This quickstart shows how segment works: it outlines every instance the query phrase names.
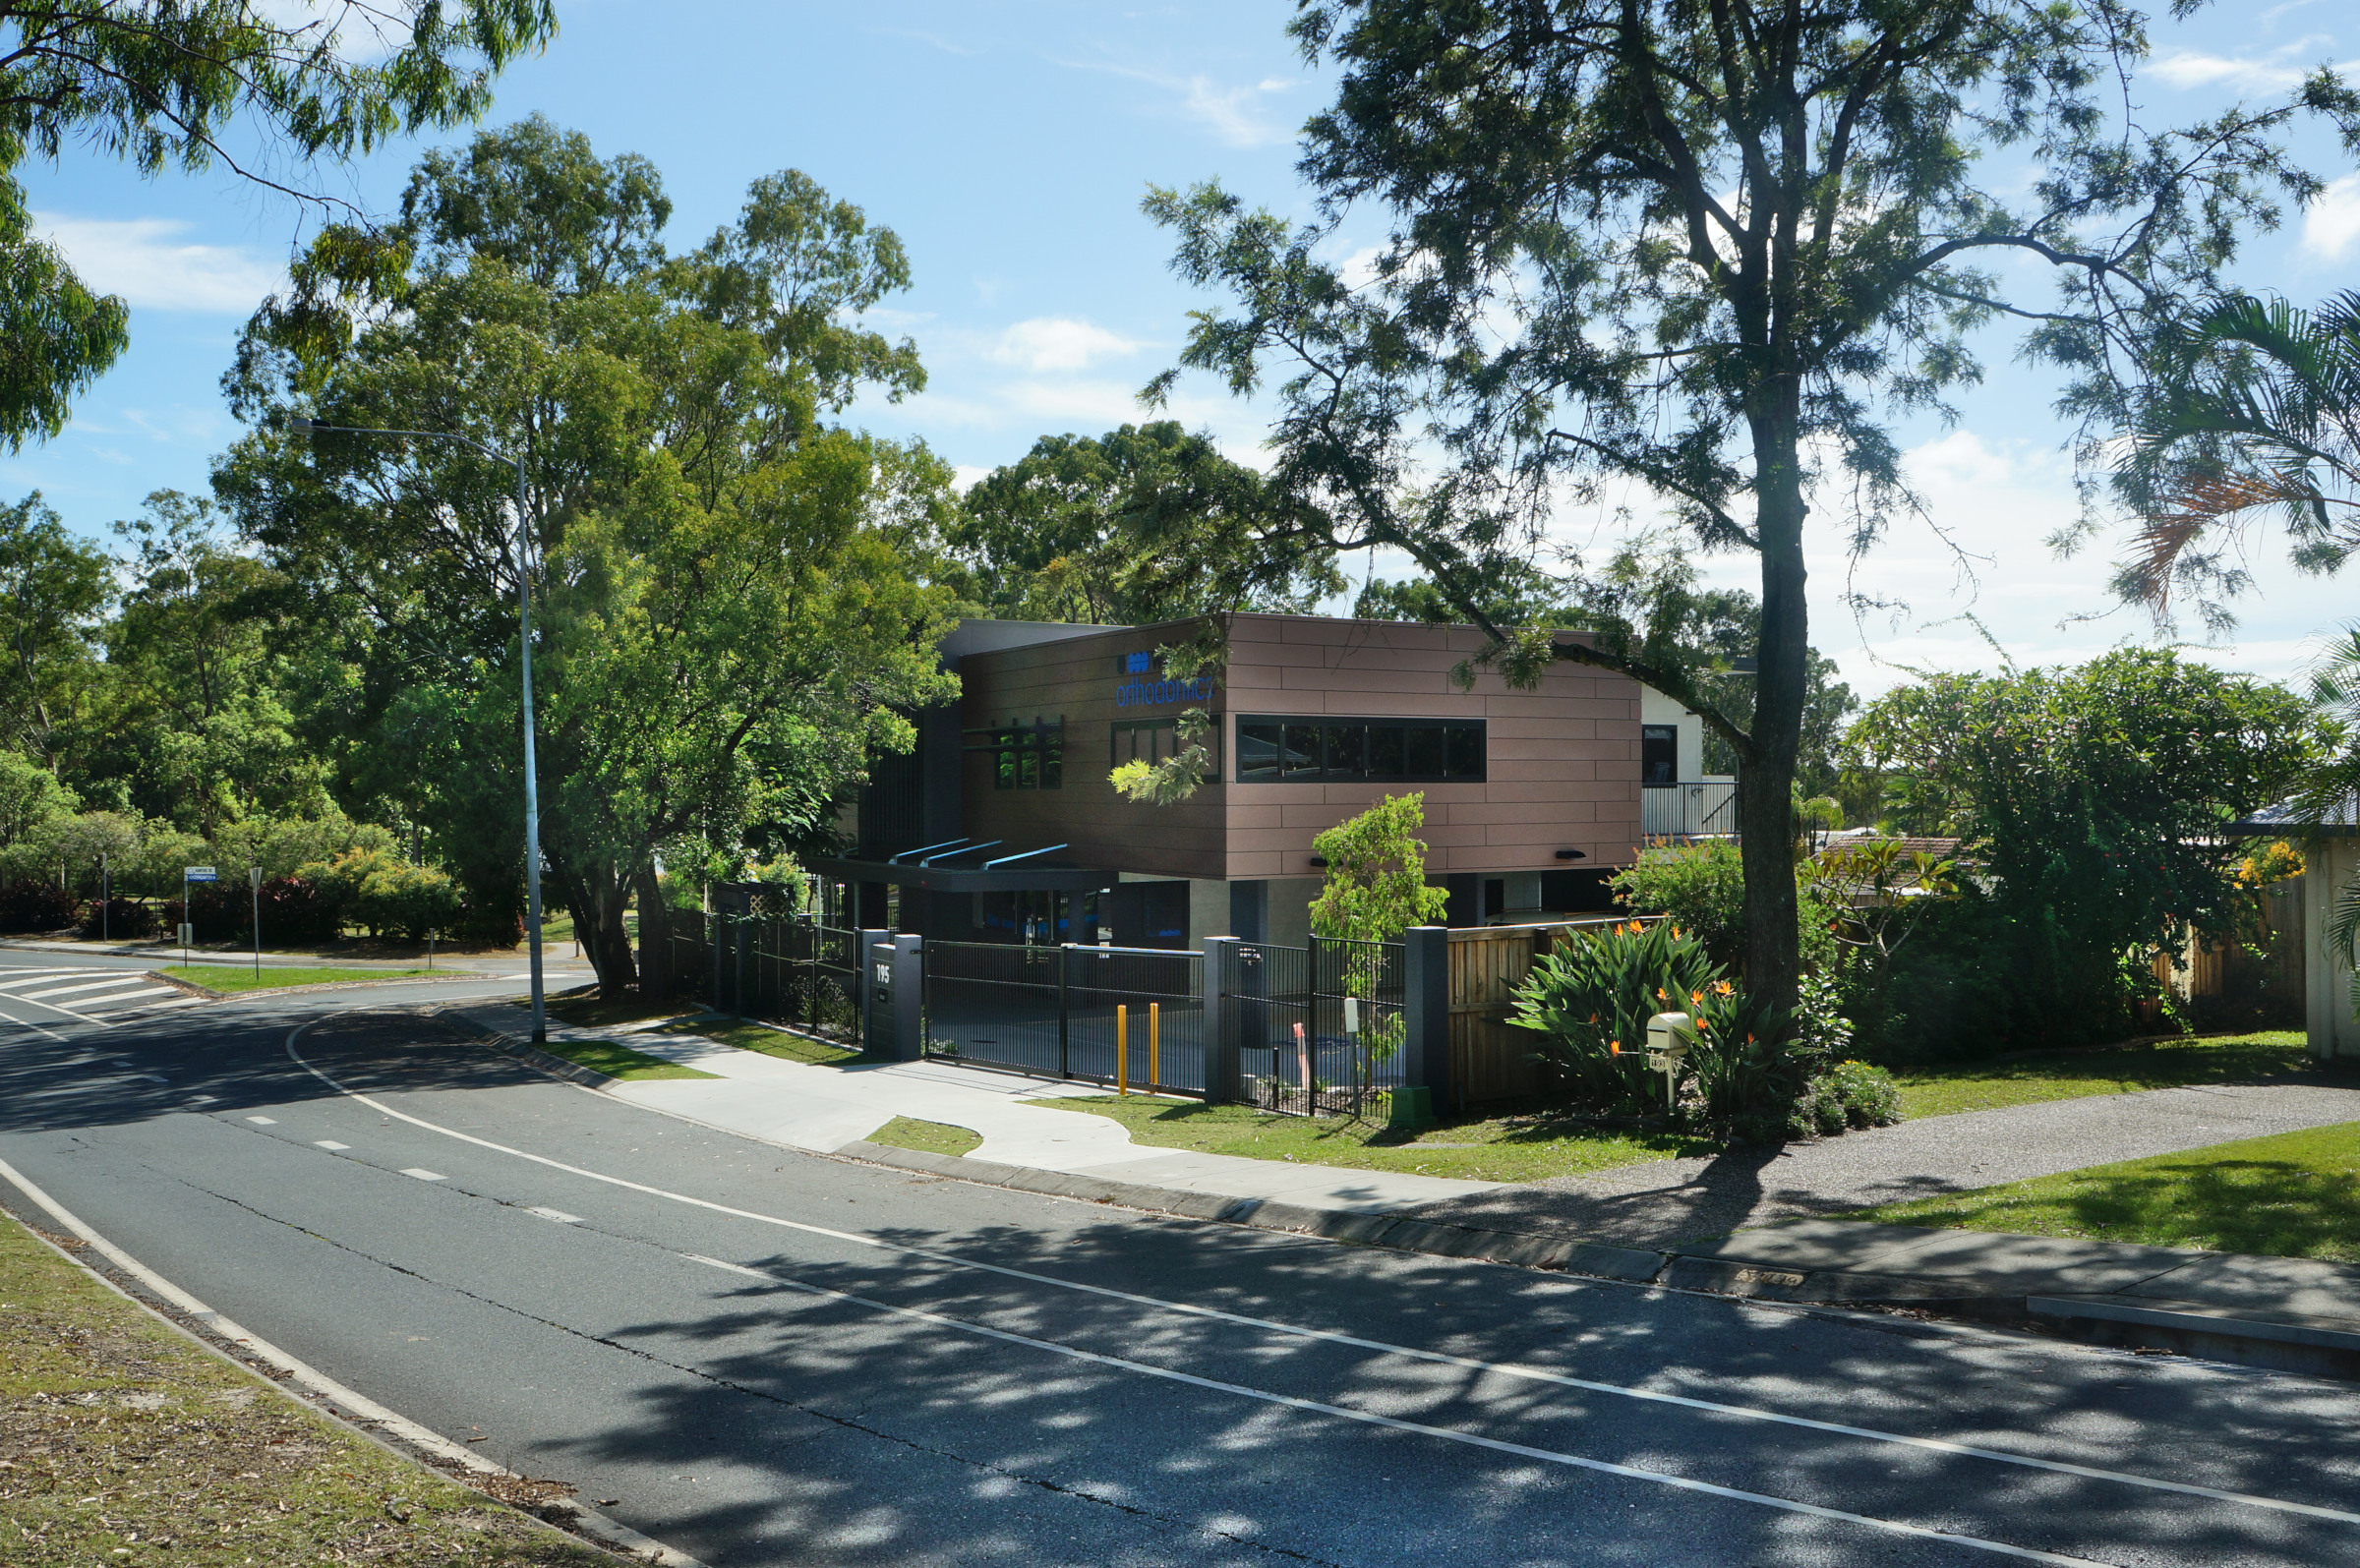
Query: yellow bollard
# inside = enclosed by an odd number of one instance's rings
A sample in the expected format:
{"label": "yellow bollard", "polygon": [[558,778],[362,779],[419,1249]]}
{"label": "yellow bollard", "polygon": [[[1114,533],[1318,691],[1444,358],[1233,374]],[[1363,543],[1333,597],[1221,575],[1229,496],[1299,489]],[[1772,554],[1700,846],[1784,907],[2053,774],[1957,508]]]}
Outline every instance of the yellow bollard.
{"label": "yellow bollard", "polygon": [[1127,1077],[1127,1006],[1117,1004],[1115,1016],[1116,1030],[1116,1073],[1118,1095],[1127,1096],[1129,1091]]}
{"label": "yellow bollard", "polygon": [[1158,1088],[1161,1081],[1159,1070],[1159,1004],[1150,1002],[1149,1012],[1149,1026],[1148,1082],[1143,1086],[1152,1090]]}

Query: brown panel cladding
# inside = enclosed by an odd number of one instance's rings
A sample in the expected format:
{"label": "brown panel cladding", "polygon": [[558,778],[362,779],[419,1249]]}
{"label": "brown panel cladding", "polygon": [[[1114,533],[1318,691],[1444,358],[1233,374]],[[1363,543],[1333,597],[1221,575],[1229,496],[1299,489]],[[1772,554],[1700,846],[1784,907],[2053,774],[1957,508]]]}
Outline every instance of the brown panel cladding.
{"label": "brown panel cladding", "polygon": [[[1560,847],[1583,850],[1588,867],[1626,863],[1638,837],[1638,684],[1625,676],[1561,662],[1547,671],[1535,691],[1511,691],[1496,672],[1481,671],[1471,692],[1456,689],[1449,672],[1483,644],[1473,628],[1242,613],[1230,618],[1229,702],[1231,712],[1414,718],[1486,718],[1489,751],[1486,783],[1399,785],[1426,793],[1428,869],[1435,874],[1551,869]],[[1230,784],[1230,876],[1268,876],[1269,855],[1280,855],[1289,874],[1308,874],[1311,837],[1388,792],[1383,784]],[[1273,805],[1283,828],[1268,827]]]}
{"label": "brown panel cladding", "polygon": [[1005,842],[1007,853],[1067,842],[1059,859],[1152,876],[1256,878],[1310,875],[1311,839],[1389,792],[1377,783],[1234,784],[1234,713],[1488,720],[1487,782],[1393,785],[1426,793],[1430,870],[1436,874],[1549,869],[1559,848],[1581,848],[1590,867],[1625,863],[1638,837],[1639,687],[1627,677],[1560,662],[1532,692],[1512,691],[1487,670],[1466,693],[1453,687],[1449,671],[1482,644],[1473,629],[1298,616],[1239,614],[1227,618],[1230,659],[1210,702],[1218,729],[1218,772],[1186,802],[1162,809],[1126,802],[1107,782],[1111,725],[1120,720],[1177,717],[1185,701],[1139,707],[1117,701],[1118,690],[1143,677],[1124,671],[1123,657],[1182,641],[1197,622],[1131,628],[965,658],[961,724],[970,730],[1039,720],[1065,723],[1062,789],[995,790],[987,753],[964,758],[965,833]]}
{"label": "brown panel cladding", "polygon": [[1111,726],[1118,720],[1177,717],[1186,702],[1135,707],[1118,702],[1118,690],[1148,677],[1124,672],[1124,656],[1183,640],[1195,622],[1143,628],[1112,628],[1103,634],[968,657],[962,663],[962,726],[976,730],[1014,722],[1064,721],[1063,786],[1055,790],[995,789],[988,753],[969,753],[964,760],[965,832],[978,840],[1005,840],[1007,853],[1063,842],[1071,846],[1053,857],[1095,867],[1168,877],[1220,878],[1227,875],[1225,784],[1216,776],[1178,806],[1156,807],[1132,803],[1119,795],[1108,782]]}

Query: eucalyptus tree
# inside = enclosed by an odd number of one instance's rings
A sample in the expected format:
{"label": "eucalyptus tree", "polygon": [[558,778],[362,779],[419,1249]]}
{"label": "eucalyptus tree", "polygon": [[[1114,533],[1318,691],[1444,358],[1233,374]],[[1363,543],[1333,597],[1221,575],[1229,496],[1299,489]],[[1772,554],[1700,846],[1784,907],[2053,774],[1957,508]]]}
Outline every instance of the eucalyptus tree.
{"label": "eucalyptus tree", "polygon": [[[657,868],[677,852],[822,835],[827,800],[862,768],[868,748],[910,743],[899,711],[943,693],[932,651],[948,602],[916,570],[951,503],[948,470],[923,450],[877,441],[825,421],[866,337],[837,276],[860,261],[831,249],[732,245],[726,265],[782,269],[715,303],[710,255],[676,261],[663,252],[661,180],[641,159],[598,159],[583,138],[531,121],[422,164],[391,247],[331,231],[249,329],[230,390],[254,427],[215,477],[268,562],[299,586],[348,677],[323,694],[313,722],[343,752],[343,785],[354,804],[403,798],[464,879],[473,907],[511,921],[520,861],[515,589],[524,571],[535,593],[545,867],[607,989],[637,979],[623,914],[634,900],[661,986],[666,913]],[[460,432],[524,459],[531,502],[521,547],[509,510],[512,473],[459,444],[323,436],[300,448],[278,429],[281,412],[312,413],[328,425]],[[777,222],[780,203],[838,207],[800,176],[757,183],[747,213]],[[889,231],[837,226],[842,246],[899,253]],[[763,306],[817,295],[848,302],[813,317]]]}
{"label": "eucalyptus tree", "polygon": [[[509,61],[546,43],[557,28],[550,0],[331,0],[296,7],[263,0],[180,0],[164,4],[125,4],[118,0],[14,0],[0,8],[0,438],[13,448],[62,430],[75,396],[117,359],[128,343],[129,309],[121,298],[92,292],[59,249],[34,235],[16,170],[29,155],[55,160],[70,144],[131,162],[145,175],[221,166],[259,184],[325,205],[330,200],[293,184],[314,162],[367,153],[392,138],[474,120],[488,107],[492,81]],[[242,118],[257,150],[242,157],[227,145],[232,123]]]}
{"label": "eucalyptus tree", "polygon": [[998,468],[969,488],[946,538],[954,556],[974,573],[973,590],[995,614],[1014,618],[1139,625],[1224,610],[1303,610],[1344,587],[1331,552],[1321,545],[1326,526],[1290,497],[1274,494],[1256,472],[1223,456],[1208,436],[1189,434],[1176,420],[1118,428],[1099,436],[1043,436],[1020,461]]}
{"label": "eucalyptus tree", "polygon": [[[1746,881],[1748,986],[1774,1006],[1794,998],[1800,958],[1787,819],[1809,680],[1804,526],[1814,509],[1832,516],[1857,554],[1918,506],[1904,477],[1894,425],[1980,374],[1972,339],[1996,320],[2025,324],[2027,352],[2061,369],[2072,411],[2110,419],[2158,320],[2213,290],[2244,236],[2322,189],[2287,146],[2303,121],[2325,115],[2348,138],[2360,127],[2360,101],[2329,71],[2287,95],[2165,129],[2119,101],[2150,51],[2146,17],[2114,0],[1304,0],[1291,28],[1306,55],[1340,73],[1334,102],[1306,125],[1302,164],[1323,219],[1299,230],[1212,186],[1151,192],[1147,210],[1177,233],[1177,271],[1231,298],[1197,317],[1180,365],[1218,374],[1241,395],[1275,384],[1274,475],[1336,520],[1339,545],[1397,547],[1492,640],[1491,662],[1521,682],[1554,658],[1627,671],[1692,707],[1736,755]],[[1504,561],[1531,558],[1564,509],[1631,485],[1655,498],[1702,551],[1744,553],[1759,569],[1756,703],[1741,723],[1684,668],[1608,635],[1591,642],[1521,631],[1490,617],[1480,588]],[[1386,226],[1365,277],[1331,257],[1372,216]]]}

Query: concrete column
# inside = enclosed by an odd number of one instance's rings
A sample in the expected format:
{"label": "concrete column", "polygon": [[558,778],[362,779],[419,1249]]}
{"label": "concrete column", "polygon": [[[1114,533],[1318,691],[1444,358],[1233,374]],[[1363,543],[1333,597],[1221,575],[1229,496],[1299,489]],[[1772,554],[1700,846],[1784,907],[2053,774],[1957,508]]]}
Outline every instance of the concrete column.
{"label": "concrete column", "polygon": [[1449,1063],[1448,928],[1419,925],[1405,932],[1403,1087],[1393,1092],[1392,1120],[1397,1123],[1429,1122],[1450,1103]]}
{"label": "concrete column", "polygon": [[1205,1089],[1209,1104],[1226,1103],[1234,1099],[1238,1067],[1237,1009],[1226,1001],[1226,989],[1234,973],[1240,939],[1234,936],[1218,936],[1205,940],[1201,991],[1204,1011]]}
{"label": "concrete column", "polygon": [[924,1047],[923,1023],[922,936],[901,933],[894,938],[892,957],[895,1058],[904,1061],[921,1060]]}
{"label": "concrete column", "polygon": [[892,1023],[890,1001],[892,933],[879,927],[858,930],[856,942],[856,995],[858,999],[862,1050],[879,1055],[889,1054]]}

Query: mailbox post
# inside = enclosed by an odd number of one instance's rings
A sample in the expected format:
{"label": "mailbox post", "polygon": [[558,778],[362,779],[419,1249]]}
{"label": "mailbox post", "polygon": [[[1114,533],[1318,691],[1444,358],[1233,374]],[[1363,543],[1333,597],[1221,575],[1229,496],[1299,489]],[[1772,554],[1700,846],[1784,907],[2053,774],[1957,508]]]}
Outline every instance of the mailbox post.
{"label": "mailbox post", "polygon": [[1647,1025],[1647,1065],[1650,1071],[1665,1074],[1668,1112],[1676,1107],[1678,1073],[1697,1033],[1692,1018],[1684,1013],[1665,1013],[1651,1016]]}

